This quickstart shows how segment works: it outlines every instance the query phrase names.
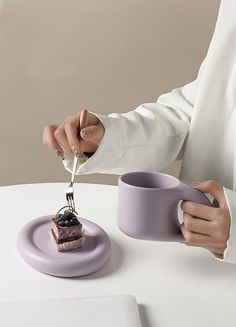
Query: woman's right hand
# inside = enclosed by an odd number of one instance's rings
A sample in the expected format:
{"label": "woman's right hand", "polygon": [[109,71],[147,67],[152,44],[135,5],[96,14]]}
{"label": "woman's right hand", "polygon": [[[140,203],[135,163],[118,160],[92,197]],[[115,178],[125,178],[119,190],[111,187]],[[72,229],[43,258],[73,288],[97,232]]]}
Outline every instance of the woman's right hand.
{"label": "woman's right hand", "polygon": [[87,111],[85,126],[80,131],[80,120],[81,112],[74,115],[68,116],[60,125],[49,125],[44,128],[43,135],[42,139],[44,144],[58,155],[62,157],[64,156],[64,150],[71,152],[77,155],[84,152],[93,153],[97,150],[105,131],[104,127],[98,118],[93,114]]}

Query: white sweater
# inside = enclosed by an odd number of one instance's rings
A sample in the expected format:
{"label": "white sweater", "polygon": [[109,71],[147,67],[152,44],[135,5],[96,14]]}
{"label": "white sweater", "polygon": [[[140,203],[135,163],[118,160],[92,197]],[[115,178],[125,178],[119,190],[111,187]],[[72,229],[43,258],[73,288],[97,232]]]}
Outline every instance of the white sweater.
{"label": "white sweater", "polygon": [[[80,166],[79,173],[103,173],[122,174],[129,171],[147,170],[154,171],[162,171],[172,162],[177,159],[183,159],[180,175],[180,179],[187,183],[204,181],[209,179],[213,179],[223,186],[231,215],[231,222],[230,235],[224,255],[224,261],[236,263],[236,113],[236,0],[222,0],[215,30],[206,58],[200,68],[197,79],[189,84],[159,97],[156,103],[149,103],[141,105],[136,109],[124,114],[97,115],[105,127],[105,134],[97,151],[86,163]],[[72,158],[68,155],[64,161],[66,169],[71,170]]]}

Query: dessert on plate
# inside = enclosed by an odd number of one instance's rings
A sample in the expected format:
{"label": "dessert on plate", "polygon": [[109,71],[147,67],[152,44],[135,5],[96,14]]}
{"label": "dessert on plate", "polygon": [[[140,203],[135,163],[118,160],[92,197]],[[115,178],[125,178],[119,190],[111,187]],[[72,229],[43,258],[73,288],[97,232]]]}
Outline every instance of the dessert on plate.
{"label": "dessert on plate", "polygon": [[52,218],[51,222],[51,226],[50,235],[53,242],[56,248],[59,252],[71,250],[82,247],[85,239],[84,233],[82,225],[78,219],[75,211],[69,209],[64,211],[64,213],[58,213]]}

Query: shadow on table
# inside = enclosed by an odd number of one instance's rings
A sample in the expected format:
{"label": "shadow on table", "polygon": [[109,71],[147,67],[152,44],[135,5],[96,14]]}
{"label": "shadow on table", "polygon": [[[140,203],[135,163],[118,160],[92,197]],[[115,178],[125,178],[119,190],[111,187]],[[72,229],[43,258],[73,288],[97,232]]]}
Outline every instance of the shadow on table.
{"label": "shadow on table", "polygon": [[120,246],[117,242],[110,238],[111,242],[111,256],[109,260],[101,270],[90,275],[81,277],[78,277],[78,279],[93,279],[102,278],[115,272],[120,268],[123,262],[124,258],[124,254]]}
{"label": "shadow on table", "polygon": [[218,276],[226,275],[235,277],[236,273],[236,265],[220,261],[215,259],[211,254],[206,251],[206,253],[202,252],[202,255],[199,253],[192,256],[188,255],[186,256],[180,256],[173,258],[172,256],[172,264],[184,271],[189,273],[199,275],[200,274],[205,276],[215,275],[213,276],[220,275]]}
{"label": "shadow on table", "polygon": [[144,305],[140,304],[138,304],[138,308],[141,322],[141,326],[144,327],[151,327],[151,325],[148,319],[147,309]]}

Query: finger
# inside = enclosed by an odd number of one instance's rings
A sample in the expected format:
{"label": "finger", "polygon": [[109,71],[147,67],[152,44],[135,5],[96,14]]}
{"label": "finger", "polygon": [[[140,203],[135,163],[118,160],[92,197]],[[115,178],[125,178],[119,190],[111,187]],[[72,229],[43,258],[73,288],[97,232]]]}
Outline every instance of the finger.
{"label": "finger", "polygon": [[185,242],[186,243],[182,243],[187,246],[201,247],[211,252],[216,256],[217,256],[217,257],[222,259],[223,257],[223,255],[225,248],[221,247],[217,247],[213,245],[212,246],[206,245],[205,246],[199,245],[192,245]]}
{"label": "finger", "polygon": [[183,201],[181,205],[181,209],[186,213],[192,216],[203,219],[208,220],[214,220],[214,219],[216,212],[217,209],[212,207],[208,206],[193,202],[187,201]]}
{"label": "finger", "polygon": [[84,128],[80,131],[80,135],[82,139],[92,141],[97,144],[100,143],[101,140],[104,134],[104,129],[99,123],[98,125],[94,125]]}
{"label": "finger", "polygon": [[218,202],[220,207],[225,207],[225,205],[227,205],[223,190],[223,189],[219,184],[212,180],[209,180],[201,183],[197,183],[193,185],[192,186],[197,189],[204,193],[210,193]]}
{"label": "finger", "polygon": [[71,149],[68,143],[66,134],[64,128],[64,126],[63,125],[59,125],[57,129],[55,130],[54,135],[55,138],[57,142],[60,146],[62,148],[66,150],[71,151]]}
{"label": "finger", "polygon": [[72,152],[76,155],[77,155],[82,152],[78,138],[78,127],[76,123],[77,122],[71,122],[69,121],[64,124],[64,129],[66,136],[68,144]]}
{"label": "finger", "polygon": [[80,115],[79,126],[79,130],[81,130],[85,127],[87,126],[87,117],[88,111],[85,109],[81,111]]}
{"label": "finger", "polygon": [[63,151],[59,144],[54,136],[55,131],[58,127],[58,125],[51,125],[45,127],[43,132],[42,141],[45,146],[48,146],[49,149],[59,154],[59,153],[63,153]]}
{"label": "finger", "polygon": [[199,219],[188,214],[184,213],[184,225],[185,229],[192,232],[199,233],[207,235],[211,235],[212,231],[212,226],[211,222],[201,219]]}
{"label": "finger", "polygon": [[81,148],[82,152],[88,153],[92,154],[90,153],[95,153],[99,145],[97,142],[90,141],[84,140],[82,140],[81,143]]}
{"label": "finger", "polygon": [[205,246],[207,247],[203,247],[208,250],[218,257],[222,259],[223,259],[223,255],[225,248],[221,247],[209,246]]}
{"label": "finger", "polygon": [[181,226],[181,230],[185,240],[189,245],[205,247],[211,245],[212,241],[212,240],[211,236],[203,234],[196,233],[188,230],[185,227],[183,223]]}

